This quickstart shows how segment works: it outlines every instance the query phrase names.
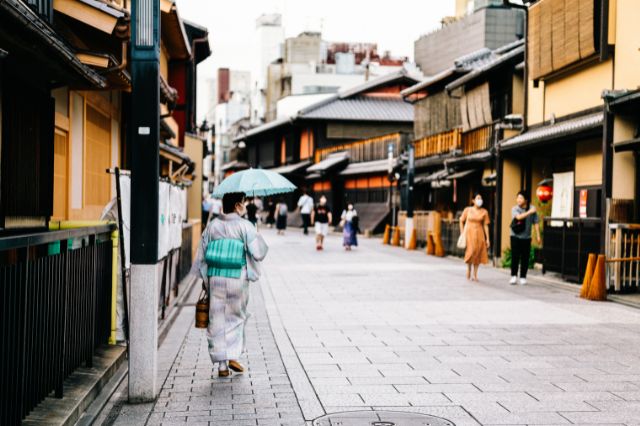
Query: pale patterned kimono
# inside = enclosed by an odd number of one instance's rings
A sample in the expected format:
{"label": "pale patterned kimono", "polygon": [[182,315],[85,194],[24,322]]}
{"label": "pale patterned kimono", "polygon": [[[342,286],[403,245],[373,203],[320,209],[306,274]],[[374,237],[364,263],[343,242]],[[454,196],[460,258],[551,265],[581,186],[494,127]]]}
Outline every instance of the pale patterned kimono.
{"label": "pale patterned kimono", "polygon": [[[258,234],[255,226],[235,213],[221,215],[209,223],[203,234],[191,272],[203,278],[205,282],[209,282],[209,294],[210,300],[209,323],[207,331],[208,344],[211,359],[213,363],[230,360],[238,360],[245,350],[245,325],[250,316],[247,310],[249,294],[249,282],[258,280],[260,276],[259,261],[263,260],[267,253],[268,248],[262,237]],[[207,265],[204,257],[208,243],[219,239],[237,239],[245,242],[247,261],[239,279],[219,277],[207,277]]]}

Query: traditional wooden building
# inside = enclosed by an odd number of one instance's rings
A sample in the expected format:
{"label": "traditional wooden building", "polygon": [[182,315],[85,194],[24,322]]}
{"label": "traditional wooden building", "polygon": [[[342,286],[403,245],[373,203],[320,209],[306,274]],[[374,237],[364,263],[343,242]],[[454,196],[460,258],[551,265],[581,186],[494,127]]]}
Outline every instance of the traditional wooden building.
{"label": "traditional wooden building", "polygon": [[[516,192],[521,189],[528,191],[534,203],[545,218],[542,258],[546,270],[558,272],[568,279],[581,280],[588,252],[604,252],[606,244],[607,205],[634,198],[626,189],[629,176],[615,171],[616,167],[621,171],[629,165],[624,153],[616,158],[622,160],[614,165],[611,145],[614,121],[604,109],[603,92],[621,88],[636,88],[638,83],[637,77],[631,77],[628,70],[638,63],[637,54],[632,54],[629,36],[620,32],[623,27],[632,33],[631,22],[638,16],[639,6],[636,2],[599,0],[542,0],[529,3],[528,16],[525,123],[523,133],[500,141],[502,201],[502,249],[508,248],[509,214]],[[542,184],[553,186],[553,199],[546,204],[536,197],[536,188]]]}
{"label": "traditional wooden building", "polygon": [[[369,206],[360,206],[360,210],[373,209],[381,211],[377,216],[388,214],[388,206],[386,197],[388,182],[384,182],[387,166],[381,163],[387,159],[388,145],[392,145],[395,159],[400,152],[402,135],[413,132],[413,109],[401,99],[400,92],[419,81],[404,69],[373,80],[302,109],[294,117],[277,120],[251,130],[236,138],[236,142],[244,141],[246,145],[248,162],[252,167],[270,168],[290,177],[295,184],[313,191],[315,195],[326,194],[337,218],[343,208],[347,196],[355,196]],[[374,175],[364,186],[364,176]],[[291,198],[292,203],[296,197],[295,193]]]}
{"label": "traditional wooden building", "polygon": [[[4,424],[18,424],[52,392],[58,398],[65,396],[67,384],[83,381],[70,379],[81,366],[91,367],[94,356],[116,360],[124,358],[124,350],[118,346],[106,346],[114,329],[117,256],[112,239],[113,226],[96,222],[115,193],[115,181],[106,169],[128,165],[127,140],[129,93],[131,82],[127,62],[130,34],[129,2],[120,1],[42,0],[8,0],[0,2],[0,296],[9,308],[0,311],[0,322],[5,341],[1,348],[0,415]],[[161,86],[165,137],[159,142],[169,164],[163,172],[168,179],[188,179],[193,170],[181,147],[184,133],[193,130],[195,111],[195,65],[206,57],[209,51],[205,29],[182,22],[172,1],[162,0],[163,37],[163,50]],[[42,409],[37,415],[38,421],[56,423],[67,414],[59,410]],[[54,230],[49,228],[51,220],[72,220]],[[79,226],[78,219],[92,221],[90,226]],[[47,363],[38,362],[42,353],[49,354]],[[181,111],[176,119],[170,118],[175,110]],[[186,273],[189,265],[182,265],[181,270]],[[74,422],[71,416],[63,422]]]}
{"label": "traditional wooden building", "polygon": [[491,227],[493,231],[492,239],[498,248],[501,235],[500,229],[501,191],[497,178],[500,173],[500,162],[497,149],[498,140],[518,134],[522,128],[524,105],[524,41],[520,40],[493,51],[493,58],[486,63],[444,87],[450,97],[460,99],[460,115],[462,123],[461,146],[450,158],[444,160],[445,166],[443,172],[466,175],[471,182],[468,193],[457,196],[469,205],[475,193],[480,193],[492,219]]}
{"label": "traditional wooden building", "polygon": [[[416,174],[414,196],[416,209],[438,211],[447,216],[453,216],[469,204],[474,192],[484,192],[482,179],[493,155],[491,151],[493,121],[490,101],[497,99],[498,95],[491,99],[488,85],[478,84],[475,79],[469,80],[469,92],[465,91],[466,84],[462,78],[483,67],[488,68],[502,56],[503,50],[493,51],[485,48],[460,58],[448,69],[403,91],[401,96],[415,107],[414,138]],[[517,47],[515,44],[505,48],[505,52]],[[492,173],[489,166],[487,177]]]}

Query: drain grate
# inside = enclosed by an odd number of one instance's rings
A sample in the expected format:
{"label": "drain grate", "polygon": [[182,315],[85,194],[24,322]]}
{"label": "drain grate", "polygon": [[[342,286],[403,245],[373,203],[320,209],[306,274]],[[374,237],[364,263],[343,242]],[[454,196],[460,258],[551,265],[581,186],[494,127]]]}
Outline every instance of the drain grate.
{"label": "drain grate", "polygon": [[326,415],[314,420],[313,426],[455,426],[454,423],[446,419],[424,414],[408,412],[382,411],[352,411],[348,412],[333,413]]}

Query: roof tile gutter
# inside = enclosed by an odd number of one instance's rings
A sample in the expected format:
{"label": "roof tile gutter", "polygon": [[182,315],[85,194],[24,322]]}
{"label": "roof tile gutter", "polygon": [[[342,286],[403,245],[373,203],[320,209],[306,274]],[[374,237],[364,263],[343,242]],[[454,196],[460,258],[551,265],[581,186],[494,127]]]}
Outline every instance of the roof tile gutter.
{"label": "roof tile gutter", "polygon": [[76,71],[79,75],[93,86],[103,89],[107,87],[107,80],[81,62],[58,35],[34,12],[25,4],[19,0],[0,0],[0,10],[5,10],[8,14],[21,23],[27,28],[31,27],[33,31],[40,39],[43,42],[49,46]]}

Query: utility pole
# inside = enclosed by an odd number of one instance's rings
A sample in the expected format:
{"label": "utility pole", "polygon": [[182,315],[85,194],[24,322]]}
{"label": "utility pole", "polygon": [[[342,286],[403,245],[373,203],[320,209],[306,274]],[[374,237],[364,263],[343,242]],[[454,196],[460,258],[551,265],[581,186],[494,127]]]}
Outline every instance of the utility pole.
{"label": "utility pole", "polygon": [[413,144],[408,144],[407,185],[407,210],[405,226],[405,245],[408,249],[414,227],[413,217],[414,213],[414,196],[413,198],[415,167],[415,152]]}
{"label": "utility pole", "polygon": [[395,211],[393,187],[395,179],[394,174],[394,146],[391,142],[388,145],[388,169],[389,191],[389,199],[388,203],[389,209],[391,213],[391,226],[394,227],[395,225]]}
{"label": "utility pole", "polygon": [[129,138],[131,148],[131,265],[129,373],[129,402],[153,402],[157,395],[157,377],[158,317],[157,306],[159,276],[158,259],[159,165],[159,113],[160,5],[158,0],[132,0],[132,20],[131,59],[132,79],[131,110]]}

